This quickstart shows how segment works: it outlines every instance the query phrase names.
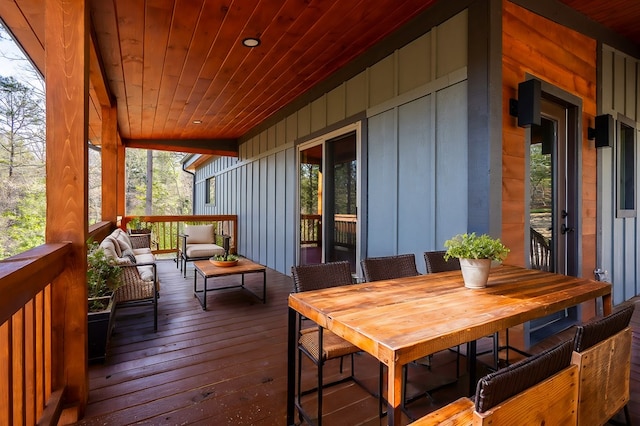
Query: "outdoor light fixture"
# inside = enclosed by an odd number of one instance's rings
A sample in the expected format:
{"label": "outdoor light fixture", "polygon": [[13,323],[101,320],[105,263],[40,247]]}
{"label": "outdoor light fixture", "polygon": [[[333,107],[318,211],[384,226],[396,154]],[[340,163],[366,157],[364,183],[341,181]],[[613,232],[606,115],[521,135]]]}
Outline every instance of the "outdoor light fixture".
{"label": "outdoor light fixture", "polygon": [[518,127],[528,127],[541,124],[541,109],[540,105],[541,97],[541,84],[540,80],[535,79],[531,79],[518,84],[518,99],[510,99],[509,104],[509,114],[518,118]]}
{"label": "outdoor light fixture", "polygon": [[595,140],[595,147],[599,148],[602,147],[611,147],[614,139],[614,121],[612,115],[608,114],[595,116],[595,128],[588,127],[588,140]]}
{"label": "outdoor light fixture", "polygon": [[242,40],[242,44],[247,47],[251,48],[256,47],[260,45],[260,40],[259,38],[249,37]]}

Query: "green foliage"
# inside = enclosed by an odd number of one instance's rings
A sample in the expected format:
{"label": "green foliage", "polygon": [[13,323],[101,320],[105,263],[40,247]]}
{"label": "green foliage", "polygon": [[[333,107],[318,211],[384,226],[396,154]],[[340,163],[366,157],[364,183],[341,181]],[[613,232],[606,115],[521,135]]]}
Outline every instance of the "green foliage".
{"label": "green foliage", "polygon": [[99,244],[93,241],[88,241],[87,264],[87,274],[88,296],[90,298],[105,296],[109,295],[122,285],[122,268],[118,267],[113,259],[109,258]]}
{"label": "green foliage", "polygon": [[141,220],[139,216],[134,216],[128,223],[128,228],[133,230],[137,230],[141,229],[142,224]]}
{"label": "green foliage", "polygon": [[532,209],[550,208],[552,201],[552,193],[551,186],[552,182],[551,175],[551,155],[542,153],[542,144],[533,144],[530,150],[530,203]]}
{"label": "green foliage", "polygon": [[6,258],[28,250],[44,243],[46,211],[44,128],[44,100],[42,93],[12,77],[0,76],[0,174],[3,184],[0,188],[0,226],[7,231],[0,235],[0,258]]}
{"label": "green foliage", "polygon": [[229,255],[215,255],[213,256],[213,260],[220,261],[235,261],[239,259],[238,256],[231,254],[227,254]]}
{"label": "green foliage", "polygon": [[501,261],[505,259],[510,250],[501,243],[500,239],[495,239],[486,234],[478,235],[474,233],[459,234],[446,241],[444,245],[447,250],[445,255],[445,259],[455,258],[478,259],[488,259]]}
{"label": "green foliage", "polygon": [[[153,151],[153,160],[149,171],[146,150],[138,149],[126,149],[126,215],[178,215],[191,214],[192,185],[193,181],[191,176],[182,170],[180,163],[185,154],[175,152]],[[147,184],[151,184],[151,201],[147,200]]]}

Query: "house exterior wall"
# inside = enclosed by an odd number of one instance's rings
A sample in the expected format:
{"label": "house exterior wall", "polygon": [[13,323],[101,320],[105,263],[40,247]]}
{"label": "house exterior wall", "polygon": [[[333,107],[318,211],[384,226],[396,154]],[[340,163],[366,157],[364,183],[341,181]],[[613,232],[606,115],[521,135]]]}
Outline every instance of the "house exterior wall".
{"label": "house exterior wall", "polygon": [[[640,113],[640,60],[606,45],[602,45],[601,60],[601,95],[598,114],[612,114],[616,125],[615,136],[612,147],[598,148],[598,193],[599,197],[598,210],[598,244],[599,252],[598,267],[606,272],[604,279],[614,283],[613,298],[616,304],[640,294],[637,278],[640,273],[640,252],[638,248],[640,241],[640,230],[637,213],[640,183],[637,168],[639,163],[638,140],[638,124]],[[618,187],[617,182],[617,150],[618,146],[617,127],[620,116],[626,117],[631,123],[635,123],[636,135],[635,183],[636,195],[636,214],[631,217],[618,217],[616,212]]]}
{"label": "house exterior wall", "polygon": [[593,122],[596,111],[596,41],[577,32],[544,18],[508,1],[503,0],[503,142],[502,239],[511,250],[507,260],[511,264],[526,266],[526,257],[525,222],[526,214],[525,189],[528,184],[526,180],[525,129],[517,127],[516,118],[509,116],[509,98],[517,98],[517,85],[526,79],[527,73],[580,99],[582,103],[582,134],[578,157],[582,160],[578,168],[582,170],[579,213],[581,220],[579,228],[580,275],[592,278],[596,262],[596,151],[593,141],[587,140],[587,126]]}
{"label": "house exterior wall", "polygon": [[[425,33],[331,90],[302,106],[295,112],[260,133],[241,141],[238,159],[215,158],[195,172],[195,214],[237,213],[239,221],[238,253],[287,274],[295,261],[296,234],[295,229],[297,171],[296,166],[296,144],[328,129],[366,116],[363,143],[368,156],[360,159],[360,167],[368,169],[368,181],[363,186],[368,221],[364,229],[367,236],[363,256],[415,252],[419,269],[425,270],[421,260],[423,251],[442,247],[444,240],[454,233],[467,230],[467,176],[466,171],[467,121],[466,81],[468,12],[464,10],[437,26],[425,29]],[[216,205],[205,204],[206,179],[216,177]]]}

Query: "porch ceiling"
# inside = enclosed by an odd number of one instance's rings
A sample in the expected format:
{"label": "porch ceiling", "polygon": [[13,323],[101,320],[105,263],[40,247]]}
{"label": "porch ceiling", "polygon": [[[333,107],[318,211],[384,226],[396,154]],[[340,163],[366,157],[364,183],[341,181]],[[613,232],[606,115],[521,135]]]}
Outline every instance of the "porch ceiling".
{"label": "porch ceiling", "polygon": [[[90,138],[96,144],[100,143],[101,106],[110,101],[118,108],[118,125],[125,145],[201,152],[212,146],[222,152],[234,149],[234,140],[304,93],[417,15],[443,0],[351,0],[225,0],[102,0],[90,1],[93,35],[91,71]],[[44,0],[3,0],[0,4],[0,15],[41,71],[44,65]],[[635,0],[559,0],[640,46],[640,4]],[[259,37],[262,43],[253,49],[242,46],[245,37]],[[99,74],[105,74],[106,86],[101,87]]]}

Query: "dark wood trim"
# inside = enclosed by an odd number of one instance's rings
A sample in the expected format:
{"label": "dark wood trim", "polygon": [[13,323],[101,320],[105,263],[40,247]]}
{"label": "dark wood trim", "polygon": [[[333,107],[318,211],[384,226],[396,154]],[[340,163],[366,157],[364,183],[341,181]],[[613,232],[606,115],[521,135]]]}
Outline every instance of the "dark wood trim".
{"label": "dark wood trim", "polygon": [[596,22],[591,20],[574,9],[558,1],[552,0],[509,0],[509,1],[566,27],[572,29],[630,55],[636,58],[640,58],[640,47]]}
{"label": "dark wood trim", "polygon": [[338,122],[325,127],[325,128],[315,131],[310,134],[303,137],[299,138],[294,141],[294,146],[297,146],[301,144],[332,132],[352,124],[359,122],[366,123],[366,112],[362,112],[354,115]]}
{"label": "dark wood trim", "polygon": [[238,157],[238,139],[127,139],[123,138],[121,142],[128,148],[152,149],[156,150],[185,152],[192,153]]}
{"label": "dark wood trim", "polygon": [[502,224],[502,93],[502,0],[484,0],[473,2],[469,7],[468,32],[468,169],[468,217],[467,230],[500,236]]}

